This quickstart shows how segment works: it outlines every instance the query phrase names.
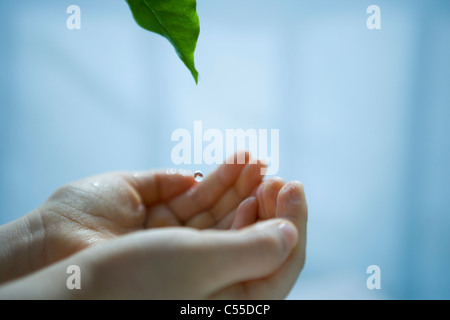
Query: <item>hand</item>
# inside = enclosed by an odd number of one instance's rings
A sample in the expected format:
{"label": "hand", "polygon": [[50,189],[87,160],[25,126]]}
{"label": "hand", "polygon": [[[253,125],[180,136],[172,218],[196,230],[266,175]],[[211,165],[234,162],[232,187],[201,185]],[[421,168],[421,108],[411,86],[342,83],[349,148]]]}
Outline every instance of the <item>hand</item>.
{"label": "hand", "polygon": [[[7,293],[9,298],[21,297],[25,294],[27,298],[135,299],[269,299],[284,298],[287,293],[295,282],[304,262],[306,234],[301,232],[306,230],[306,205],[301,185],[295,182],[285,184],[278,193],[274,204],[270,198],[263,199],[284,182],[272,180],[266,186],[260,188],[261,203],[251,198],[240,206],[237,214],[246,217],[258,215],[267,209],[255,210],[257,205],[276,205],[274,216],[281,217],[258,222],[249,226],[232,230],[200,230],[176,227],[153,230],[143,230],[119,237],[104,244],[83,250],[67,259],[28,277],[8,285],[0,289],[0,298]],[[65,286],[65,271],[68,266],[75,264],[81,268],[81,290],[68,290]],[[241,221],[250,219],[235,219],[236,225],[242,226]]]}
{"label": "hand", "polygon": [[[27,225],[34,231],[32,238],[41,239],[28,258],[38,269],[64,258],[75,259],[89,271],[91,281],[87,281],[89,290],[82,290],[92,297],[104,297],[106,292],[113,297],[133,297],[133,291],[146,298],[165,297],[240,298],[255,297],[282,298],[287,294],[295,281],[304,263],[306,239],[306,220],[307,210],[302,186],[295,182],[286,184],[280,179],[270,179],[261,184],[261,163],[250,164],[249,155],[245,154],[245,164],[223,165],[199,184],[191,176],[172,172],[118,173],[108,174],[86,179],[67,185],[60,189],[28,219]],[[284,236],[274,227],[247,226],[258,221],[277,217],[290,220],[295,228]],[[168,277],[178,279],[178,275],[194,279],[199,277],[215,281],[196,281],[196,285],[189,281],[190,295],[183,291],[183,282],[157,282]],[[200,229],[242,229],[242,231],[196,231],[186,228],[168,228],[156,231],[141,231],[150,228],[184,226]],[[135,261],[136,265],[128,266],[136,269],[136,279],[122,272],[119,261]],[[177,255],[176,261],[196,268],[167,268]],[[146,289],[162,288],[156,296],[154,291],[136,291],[143,278]],[[54,269],[62,266],[57,264],[41,272],[55,278]],[[102,288],[114,286],[114,280],[118,280],[117,291]],[[234,260],[234,268],[226,266],[224,259],[229,262]],[[290,222],[285,222],[285,230],[289,230]],[[208,278],[205,268],[214,276]],[[112,270],[108,279],[108,272],[97,270]],[[218,252],[221,258],[216,257],[212,252]],[[67,267],[67,259],[60,262]],[[290,246],[294,243],[295,247],[291,253]],[[214,264],[216,258],[223,263]],[[39,256],[46,258],[38,263]],[[229,280],[218,281],[222,277]],[[167,239],[179,239],[174,242]]]}
{"label": "hand", "polygon": [[[54,193],[47,202],[27,217],[26,223],[34,243],[24,259],[30,265],[26,270],[8,277],[13,278],[49,265],[86,248],[103,243],[132,232],[156,227],[187,226],[202,229],[209,228],[228,229],[231,225],[238,205],[256,189],[263,177],[260,172],[263,165],[259,162],[251,163],[249,153],[235,154],[233,164],[224,164],[198,184],[194,179],[193,175],[170,170],[132,173],[110,173],[88,178],[65,185]],[[10,266],[11,272],[18,272],[17,266]],[[244,163],[238,164],[242,156]]]}
{"label": "hand", "polygon": [[306,245],[307,207],[302,184],[298,182],[285,183],[281,178],[273,178],[260,184],[255,195],[242,202],[238,209],[230,231],[193,230],[174,228],[133,235],[133,238],[124,238],[108,248],[95,254],[94,270],[97,275],[94,287],[95,296],[111,299],[119,298],[146,299],[283,299],[289,293],[304,265]]}

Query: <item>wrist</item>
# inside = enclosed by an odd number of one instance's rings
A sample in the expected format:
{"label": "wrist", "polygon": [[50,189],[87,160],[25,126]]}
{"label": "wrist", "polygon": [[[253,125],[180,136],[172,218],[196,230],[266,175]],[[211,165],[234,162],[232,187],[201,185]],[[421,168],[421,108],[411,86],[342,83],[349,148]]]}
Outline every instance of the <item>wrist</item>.
{"label": "wrist", "polygon": [[38,208],[22,218],[24,219],[29,233],[27,247],[28,247],[27,254],[27,258],[29,262],[29,266],[31,273],[42,268],[47,265],[47,257],[45,241],[48,236],[46,230],[43,216],[39,208]]}
{"label": "wrist", "polygon": [[[57,263],[25,276],[6,283],[0,286],[0,300],[77,300],[88,299],[90,296],[91,286],[89,282],[91,278],[90,273],[90,268],[84,263],[83,259],[77,259],[69,258],[61,261]],[[72,285],[74,276],[79,276],[80,287],[73,287]],[[79,275],[75,275],[69,267],[80,265]]]}
{"label": "wrist", "polygon": [[14,279],[32,272],[42,267],[45,263],[45,255],[43,255],[45,234],[40,214],[37,209],[23,217],[0,227],[0,283]]}

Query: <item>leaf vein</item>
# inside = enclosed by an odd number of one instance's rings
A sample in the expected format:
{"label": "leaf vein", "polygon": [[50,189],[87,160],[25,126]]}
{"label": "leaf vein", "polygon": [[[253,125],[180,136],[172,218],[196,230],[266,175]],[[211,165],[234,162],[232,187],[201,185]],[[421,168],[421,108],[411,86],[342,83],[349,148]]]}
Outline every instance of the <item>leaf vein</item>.
{"label": "leaf vein", "polygon": [[[172,40],[176,43],[176,39],[165,25],[161,20],[157,13],[148,5],[147,1],[143,0],[145,1],[143,1],[146,6],[152,13],[155,17],[160,25],[168,34]],[[177,49],[177,53],[178,52],[182,55],[182,59],[184,59],[184,61],[188,61],[187,57],[185,55],[182,51]],[[177,45],[178,47],[178,44]]]}

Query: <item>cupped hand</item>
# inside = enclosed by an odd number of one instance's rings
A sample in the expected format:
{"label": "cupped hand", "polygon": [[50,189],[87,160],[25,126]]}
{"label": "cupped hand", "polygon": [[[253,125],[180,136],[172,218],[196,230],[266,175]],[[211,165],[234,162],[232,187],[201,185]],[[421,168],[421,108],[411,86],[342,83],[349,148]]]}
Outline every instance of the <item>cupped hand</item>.
{"label": "cupped hand", "polygon": [[237,208],[241,202],[255,192],[262,180],[261,170],[264,166],[261,162],[251,160],[247,152],[235,155],[224,164],[208,176],[200,183],[196,182],[192,174],[173,170],[140,172],[117,172],[91,177],[65,185],[56,191],[35,213],[30,224],[34,228],[40,230],[42,240],[39,248],[35,251],[34,269],[39,269],[79,251],[129,233],[150,228],[184,226],[200,229],[210,228],[227,229],[231,227]]}
{"label": "cupped hand", "polygon": [[262,181],[262,163],[252,161],[246,152],[243,164],[237,164],[238,155],[234,155],[234,164],[224,164],[198,184],[192,175],[174,171],[157,171],[133,173],[109,173],[71,183],[59,189],[37,212],[29,225],[41,231],[41,246],[35,251],[36,269],[52,265],[40,272],[45,275],[36,279],[37,287],[47,276],[50,280],[55,274],[54,269],[64,267],[69,263],[80,264],[87,272],[87,285],[82,292],[84,298],[133,298],[156,299],[160,298],[187,299],[272,299],[285,297],[295,282],[305,262],[307,209],[303,186],[298,182],[285,183],[280,177]]}
{"label": "cupped hand", "polygon": [[[85,249],[28,277],[3,288],[3,292],[8,292],[9,297],[23,297],[24,293],[29,298],[136,299],[280,299],[285,297],[299,275],[305,259],[306,231],[306,204],[301,184],[294,182],[287,183],[277,180],[270,180],[260,186],[255,196],[240,204],[232,230],[201,230],[183,227],[172,227],[137,231],[114,239],[103,244]],[[70,265],[76,265],[81,269],[81,290],[67,290],[66,285],[65,270]],[[275,205],[275,212],[265,212],[271,205]],[[269,197],[277,191],[276,199]],[[0,299],[3,293],[0,287]]]}
{"label": "cupped hand", "polygon": [[285,298],[295,283],[305,263],[306,246],[307,206],[302,184],[296,181],[285,183],[282,179],[274,178],[260,184],[254,196],[249,197],[239,205],[230,230],[195,230],[175,228],[133,235],[133,239],[125,237],[117,241],[111,249],[94,255],[104,257],[93,263],[95,274],[100,275],[95,283],[95,296],[109,298],[184,299],[224,299],[228,300],[245,299],[280,299]]}

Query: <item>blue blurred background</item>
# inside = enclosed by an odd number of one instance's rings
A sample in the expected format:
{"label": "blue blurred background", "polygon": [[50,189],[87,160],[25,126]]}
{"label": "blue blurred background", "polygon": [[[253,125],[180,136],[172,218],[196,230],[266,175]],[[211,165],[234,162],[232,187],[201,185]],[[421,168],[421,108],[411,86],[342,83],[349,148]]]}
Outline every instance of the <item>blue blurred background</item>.
{"label": "blue blurred background", "polygon": [[[193,129],[194,120],[202,120],[204,129],[280,128],[280,175],[287,180],[298,179],[305,184],[310,211],[307,265],[288,299],[450,299],[450,187],[450,4],[449,0],[417,1],[342,1],[256,0],[198,1],[201,31],[195,58],[201,79],[198,87],[166,39],[137,27],[125,1],[52,0],[0,2],[0,224],[20,217],[41,204],[58,187],[73,180],[107,171],[174,167],[171,158],[171,133],[178,128]],[[366,8],[373,3],[381,7],[381,30],[368,30]],[[71,3],[81,7],[81,30],[68,30],[66,9]],[[368,290],[366,268],[374,264],[381,267],[381,290]],[[208,172],[215,166],[187,167]]]}

